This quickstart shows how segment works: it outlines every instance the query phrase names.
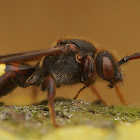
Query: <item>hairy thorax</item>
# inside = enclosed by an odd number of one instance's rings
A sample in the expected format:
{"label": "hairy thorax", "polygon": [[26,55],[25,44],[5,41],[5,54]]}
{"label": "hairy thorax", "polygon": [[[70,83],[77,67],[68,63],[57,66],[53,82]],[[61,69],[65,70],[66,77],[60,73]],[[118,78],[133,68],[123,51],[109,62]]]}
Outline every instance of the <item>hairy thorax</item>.
{"label": "hairy thorax", "polygon": [[75,59],[75,56],[72,54],[66,54],[68,55],[63,55],[49,56],[45,57],[43,64],[44,72],[45,77],[49,75],[53,76],[54,79],[56,83],[57,88],[58,87],[62,85],[68,85],[77,83],[81,82],[81,78],[82,70],[81,64],[77,63]]}

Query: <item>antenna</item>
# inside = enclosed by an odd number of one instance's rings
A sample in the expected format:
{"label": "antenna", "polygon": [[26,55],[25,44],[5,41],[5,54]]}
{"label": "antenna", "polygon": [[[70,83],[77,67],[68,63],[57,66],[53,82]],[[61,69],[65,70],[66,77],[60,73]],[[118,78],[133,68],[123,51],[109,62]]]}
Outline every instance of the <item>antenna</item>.
{"label": "antenna", "polygon": [[136,53],[129,56],[127,56],[122,59],[117,63],[120,65],[121,65],[128,62],[130,60],[139,59],[140,57],[140,52],[138,53]]}

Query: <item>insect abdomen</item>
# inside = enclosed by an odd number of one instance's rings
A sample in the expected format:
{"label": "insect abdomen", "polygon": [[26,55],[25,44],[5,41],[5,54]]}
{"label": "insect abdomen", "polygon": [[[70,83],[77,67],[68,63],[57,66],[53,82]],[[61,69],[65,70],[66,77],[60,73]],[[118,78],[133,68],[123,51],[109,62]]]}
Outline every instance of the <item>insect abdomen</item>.
{"label": "insect abdomen", "polygon": [[[13,81],[18,81],[19,79],[23,81],[25,81],[25,79],[27,79],[34,71],[34,67],[32,67],[29,65],[24,64],[24,65],[21,63],[17,64],[19,63],[12,63],[14,64],[10,63],[12,64],[0,64],[0,97],[5,95],[7,94],[13,90],[19,85],[17,84]],[[21,78],[24,77],[24,79]],[[17,75],[19,74],[20,76]]]}

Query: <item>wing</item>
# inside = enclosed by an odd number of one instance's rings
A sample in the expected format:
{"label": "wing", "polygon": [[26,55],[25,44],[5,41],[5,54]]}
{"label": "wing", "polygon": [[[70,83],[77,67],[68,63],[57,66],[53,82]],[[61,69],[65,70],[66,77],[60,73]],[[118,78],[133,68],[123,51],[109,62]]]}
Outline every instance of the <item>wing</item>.
{"label": "wing", "polygon": [[0,97],[5,95],[14,90],[17,86],[18,85],[22,86],[22,85],[26,80],[29,76],[30,77],[35,70],[34,66],[26,64],[24,61],[29,61],[36,60],[43,56],[52,55],[61,54],[65,54],[67,51],[68,50],[63,48],[66,46],[57,46],[59,47],[49,49],[39,50],[32,51],[26,52],[17,53],[5,55],[1,55],[0,58]]}
{"label": "wing", "polygon": [[[29,51],[28,52],[23,52],[10,54],[4,55],[0,55],[0,59],[6,58],[14,56],[23,55],[21,54],[29,53]],[[36,50],[34,51],[30,51],[31,52],[36,52],[41,50]]]}
{"label": "wing", "polygon": [[66,53],[66,49],[65,51],[64,47],[58,47],[49,49],[38,50],[26,52],[17,53],[5,55],[1,55],[0,58],[0,64],[3,63],[7,63],[12,62],[25,60],[23,61],[29,61],[36,60],[44,56],[53,55],[62,54]]}

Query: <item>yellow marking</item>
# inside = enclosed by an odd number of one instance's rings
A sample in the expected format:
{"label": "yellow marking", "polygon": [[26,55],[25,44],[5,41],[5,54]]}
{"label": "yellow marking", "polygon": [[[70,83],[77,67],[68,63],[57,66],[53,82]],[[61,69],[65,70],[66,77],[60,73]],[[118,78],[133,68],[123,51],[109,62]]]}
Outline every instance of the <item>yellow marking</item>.
{"label": "yellow marking", "polygon": [[76,57],[76,61],[79,63],[83,63],[78,59],[78,55],[80,54],[76,54],[75,59]]}
{"label": "yellow marking", "polygon": [[124,59],[125,63],[127,59],[125,57]]}
{"label": "yellow marking", "polygon": [[46,57],[42,57],[42,58],[39,63],[39,66],[42,67],[43,66],[44,58]]}
{"label": "yellow marking", "polygon": [[0,64],[0,76],[2,76],[5,72],[6,64]]}

